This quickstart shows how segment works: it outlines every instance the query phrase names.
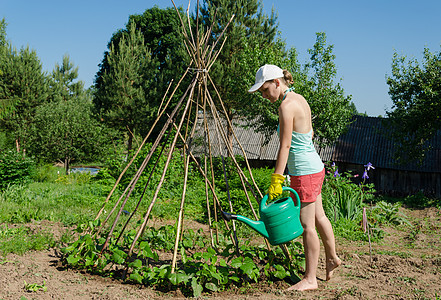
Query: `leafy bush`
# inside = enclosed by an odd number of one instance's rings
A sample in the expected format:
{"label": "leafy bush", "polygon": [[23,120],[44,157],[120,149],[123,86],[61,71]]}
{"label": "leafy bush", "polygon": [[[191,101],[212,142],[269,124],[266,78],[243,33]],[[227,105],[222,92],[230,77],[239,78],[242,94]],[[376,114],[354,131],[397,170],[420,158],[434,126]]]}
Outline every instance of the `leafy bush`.
{"label": "leafy bush", "polygon": [[46,164],[44,165],[38,166],[35,173],[33,177],[33,180],[37,182],[55,182],[59,176],[59,174],[61,174],[65,173],[65,169],[61,167],[57,167],[51,164]]}
{"label": "leafy bush", "polygon": [[379,201],[372,209],[373,213],[375,216],[375,218],[380,224],[385,223],[385,224],[400,225],[404,224],[407,225],[412,226],[412,225],[405,215],[399,211],[400,204],[398,203],[393,204],[382,201]]}
{"label": "leafy bush", "polygon": [[28,183],[32,181],[32,177],[35,171],[35,161],[29,157],[23,156],[23,154],[12,150],[0,152],[0,190],[4,189],[9,185],[24,184]]}

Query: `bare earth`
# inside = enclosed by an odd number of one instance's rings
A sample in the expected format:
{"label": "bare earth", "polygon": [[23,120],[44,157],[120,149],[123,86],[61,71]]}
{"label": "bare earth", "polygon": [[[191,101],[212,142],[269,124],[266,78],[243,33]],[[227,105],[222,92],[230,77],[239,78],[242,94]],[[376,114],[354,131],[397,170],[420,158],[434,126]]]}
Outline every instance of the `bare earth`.
{"label": "bare earth", "polygon": [[[365,243],[351,242],[338,238],[338,252],[344,263],[335,271],[332,280],[328,282],[323,280],[325,276],[324,261],[320,260],[319,285],[318,290],[303,292],[288,292],[289,282],[281,281],[273,284],[257,283],[245,288],[231,290],[215,294],[204,294],[202,299],[352,299],[441,299],[441,211],[435,208],[421,210],[404,210],[405,214],[418,221],[419,225],[408,232],[399,231],[392,228],[385,228],[387,235],[382,243],[373,245],[372,262],[369,253],[369,245]],[[4,260],[0,259],[0,299],[172,299],[181,299],[185,297],[178,291],[165,294],[150,288],[127,284],[109,278],[105,278],[63,268],[60,264],[57,249],[51,249],[46,251],[30,252],[22,256],[8,255]],[[31,225],[53,232],[55,236],[65,231],[59,224],[46,222]],[[24,288],[24,280],[28,283],[45,284],[47,291],[27,292]]]}

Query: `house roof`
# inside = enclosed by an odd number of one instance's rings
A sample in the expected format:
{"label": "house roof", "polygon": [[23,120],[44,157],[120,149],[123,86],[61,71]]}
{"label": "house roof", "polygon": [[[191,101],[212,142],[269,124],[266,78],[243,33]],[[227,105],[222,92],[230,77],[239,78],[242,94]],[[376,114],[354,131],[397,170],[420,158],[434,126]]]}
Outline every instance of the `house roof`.
{"label": "house roof", "polygon": [[[252,128],[247,127],[247,122],[244,120],[235,120],[233,123],[233,127],[234,133],[237,139],[233,136],[232,140],[233,154],[236,155],[241,155],[245,152],[247,159],[260,160],[276,160],[279,142],[278,137],[276,133],[272,136],[269,143],[264,145],[265,138],[263,134],[255,132]],[[225,145],[222,138],[223,134],[227,135],[227,124],[225,120],[215,122],[215,120],[211,118],[207,120],[208,126],[208,135],[206,135],[203,126],[203,119],[198,119],[198,129],[195,134],[194,142],[192,145],[192,152],[197,156],[204,154],[205,150],[204,144],[204,139],[208,139],[209,136],[211,147],[211,152],[213,156],[218,156],[221,154],[224,156],[228,156]]]}
{"label": "house roof", "polygon": [[[415,163],[410,163],[403,165],[398,165],[393,158],[395,149],[394,142],[391,137],[389,129],[384,125],[387,119],[374,117],[360,116],[356,115],[353,119],[346,133],[340,136],[334,145],[320,148],[316,144],[316,148],[323,161],[327,161],[340,162],[363,165],[369,162],[375,167],[410,171],[435,172],[441,172],[441,129],[429,142],[431,149],[427,153],[422,165]],[[248,159],[267,160],[276,160],[279,143],[278,137],[276,131],[271,138],[268,144],[264,145],[264,138],[263,134],[257,133],[251,128],[246,128],[246,120],[234,121],[234,131],[237,137],[238,143],[233,137],[233,151],[234,155],[243,155],[242,146]],[[212,147],[212,155],[217,156],[222,150],[222,155],[227,155],[225,148],[225,144],[221,143],[221,150],[219,150],[219,144],[213,120],[208,121]],[[203,147],[201,143],[192,150],[198,154],[203,154]],[[197,134],[200,138],[204,135],[203,130],[199,130]],[[226,123],[223,122],[218,128],[226,129]]]}
{"label": "house roof", "polygon": [[350,124],[346,133],[340,136],[335,145],[325,148],[325,153],[321,156],[324,161],[331,161],[358,164],[366,164],[370,161],[375,167],[411,171],[434,172],[441,172],[441,130],[428,142],[431,148],[427,153],[421,165],[415,162],[399,165],[394,158],[396,147],[389,128],[387,126],[388,119],[362,116],[355,116]]}

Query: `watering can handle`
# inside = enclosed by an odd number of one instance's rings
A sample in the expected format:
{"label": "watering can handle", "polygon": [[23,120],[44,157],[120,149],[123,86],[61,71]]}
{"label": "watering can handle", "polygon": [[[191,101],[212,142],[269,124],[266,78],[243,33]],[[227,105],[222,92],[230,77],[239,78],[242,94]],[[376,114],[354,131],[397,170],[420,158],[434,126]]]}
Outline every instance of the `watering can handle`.
{"label": "watering can handle", "polygon": [[[283,186],[282,189],[284,191],[289,191],[294,195],[296,199],[295,199],[294,203],[296,207],[300,207],[300,199],[297,192],[293,189],[290,187]],[[267,193],[262,199],[260,203],[260,206],[261,210],[266,206],[266,202],[268,199],[269,195]]]}
{"label": "watering can handle", "polygon": [[290,187],[282,187],[282,190],[285,191],[289,191],[294,195],[295,199],[295,206],[301,207],[300,206],[300,199],[297,192],[295,190]]}

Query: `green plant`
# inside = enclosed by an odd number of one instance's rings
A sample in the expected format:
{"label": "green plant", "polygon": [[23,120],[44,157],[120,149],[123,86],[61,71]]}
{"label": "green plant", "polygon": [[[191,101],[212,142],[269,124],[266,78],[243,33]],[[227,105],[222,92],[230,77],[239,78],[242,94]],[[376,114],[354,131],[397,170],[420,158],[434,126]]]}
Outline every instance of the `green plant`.
{"label": "green plant", "polygon": [[408,196],[403,199],[403,203],[410,207],[421,208],[429,207],[434,206],[441,207],[441,199],[432,198],[428,197],[421,192],[418,192],[417,194],[411,195]]}
{"label": "green plant", "polygon": [[94,176],[89,173],[72,173],[68,175],[61,175],[55,180],[57,183],[70,184],[76,184],[80,185],[89,183],[91,179]]}
{"label": "green plant", "polygon": [[[343,218],[333,223],[333,227],[335,235],[353,241],[368,241],[368,235],[364,233],[360,225],[360,220],[351,220]],[[385,232],[378,227],[374,227],[370,225],[371,241],[378,241],[384,238]]]}
{"label": "green plant", "polygon": [[5,256],[10,253],[13,253],[21,255],[30,250],[41,250],[49,248],[55,246],[56,242],[52,234],[47,232],[34,232],[29,228],[24,226],[14,227],[4,224],[0,226],[0,256]]}
{"label": "green plant", "polygon": [[42,285],[40,284],[33,283],[31,284],[26,283],[26,281],[24,281],[24,289],[29,292],[36,292],[40,290],[44,291],[45,292],[47,291],[46,282],[44,281]]}
{"label": "green plant", "polygon": [[[95,273],[117,277],[121,274],[118,270],[127,269],[127,280],[164,289],[180,289],[186,295],[198,297],[204,292],[220,291],[232,285],[242,285],[251,281],[255,282],[264,275],[269,280],[297,279],[299,270],[304,267],[304,260],[300,243],[291,243],[288,248],[293,259],[288,261],[279,247],[271,251],[262,247],[250,246],[248,241],[240,246],[241,255],[236,257],[235,246],[230,242],[226,242],[224,251],[219,252],[203,243],[201,238],[195,237],[203,233],[190,230],[184,231],[179,250],[181,261],[173,272],[170,264],[159,260],[159,253],[164,252],[170,252],[173,248],[176,228],[172,226],[164,226],[158,229],[151,227],[146,229],[137,247],[137,251],[131,257],[127,257],[127,251],[135,235],[137,230],[130,230],[124,233],[119,244],[116,244],[118,233],[114,232],[107,250],[102,252],[104,238],[97,237],[92,233],[100,224],[99,220],[78,226],[77,231],[81,234],[80,238],[61,250],[63,254],[63,262],[71,267],[88,270]],[[199,247],[203,247],[204,251],[193,251]],[[109,265],[115,266],[109,271]],[[224,237],[220,241],[226,241]]]}
{"label": "green plant", "polygon": [[322,192],[324,207],[326,213],[330,219],[336,221],[342,218],[353,220],[358,219],[361,217],[363,201],[372,194],[372,190],[363,185],[357,185],[351,181],[352,175],[348,174],[340,175],[337,168],[334,163],[330,168],[325,177]]}
{"label": "green plant", "polygon": [[65,172],[63,168],[61,167],[57,167],[50,164],[46,164],[44,165],[38,166],[35,173],[33,177],[33,180],[37,182],[55,182],[59,175],[64,173]]}
{"label": "green plant", "polygon": [[381,224],[384,223],[395,225],[400,225],[405,224],[409,226],[413,226],[409,221],[406,216],[399,211],[401,205],[398,203],[392,204],[384,201],[379,201],[372,209],[375,220]]}
{"label": "green plant", "polygon": [[10,150],[0,152],[0,190],[5,189],[8,185],[25,184],[31,182],[33,175],[35,171],[35,163],[33,159],[24,155],[24,154],[16,151]]}

